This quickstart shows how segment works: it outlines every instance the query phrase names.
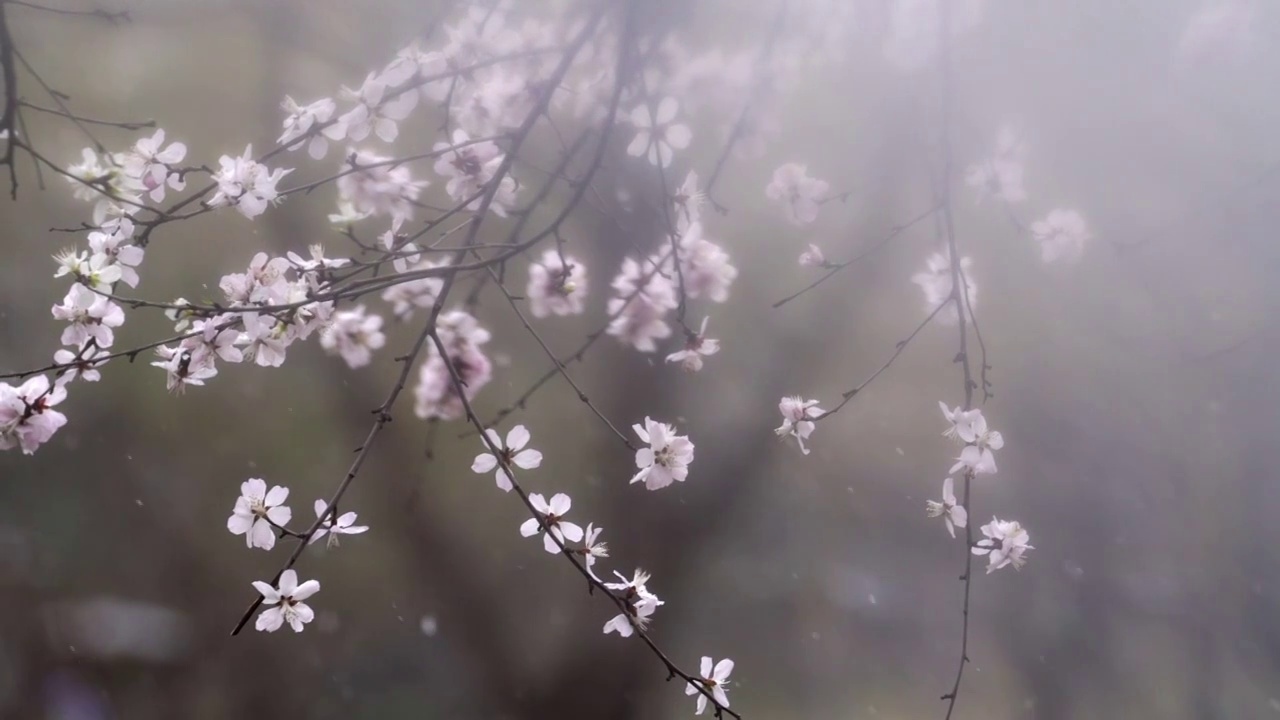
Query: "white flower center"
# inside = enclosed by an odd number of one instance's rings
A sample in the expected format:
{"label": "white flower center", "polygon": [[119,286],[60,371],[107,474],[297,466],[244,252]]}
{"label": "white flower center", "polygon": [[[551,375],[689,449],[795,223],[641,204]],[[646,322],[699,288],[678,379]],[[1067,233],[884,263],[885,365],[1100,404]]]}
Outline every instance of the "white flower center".
{"label": "white flower center", "polygon": [[670,467],[674,461],[674,454],[672,449],[668,446],[656,452],[654,458],[654,463],[666,467]]}
{"label": "white flower center", "polygon": [[249,498],[249,505],[253,516],[265,518],[267,511],[264,498]]}

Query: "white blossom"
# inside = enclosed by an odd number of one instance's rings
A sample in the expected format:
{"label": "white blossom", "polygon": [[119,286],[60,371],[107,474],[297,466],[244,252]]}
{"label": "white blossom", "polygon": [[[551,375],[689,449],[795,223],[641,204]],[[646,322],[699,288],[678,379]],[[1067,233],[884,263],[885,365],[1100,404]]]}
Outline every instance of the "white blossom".
{"label": "white blossom", "polygon": [[[962,468],[975,474],[995,474],[997,470],[993,451],[1003,448],[1003,436],[997,431],[989,430],[986,420],[980,408],[966,411],[951,411],[948,418],[954,423],[954,436],[962,442],[966,443],[956,463],[949,472],[953,473]],[[944,415],[948,415],[949,410],[943,405]]]}
{"label": "white blossom", "polygon": [[520,528],[521,536],[530,537],[542,532],[546,552],[554,554],[561,552],[560,544],[582,541],[584,535],[582,527],[562,519],[571,507],[571,499],[566,493],[556,493],[549,502],[540,494],[532,493],[527,498],[539,516],[525,521]]}
{"label": "white blossom", "polygon": [[54,273],[54,278],[69,275],[82,285],[100,292],[110,292],[113,284],[122,280],[125,267],[115,262],[109,254],[96,252],[92,255],[72,250],[66,250],[53,257],[59,268]]}
{"label": "white blossom", "polygon": [[162,359],[151,363],[154,366],[164,369],[167,374],[166,380],[167,388],[170,392],[180,394],[184,392],[187,386],[204,386],[204,381],[218,375],[212,353],[198,356],[185,347],[160,346],[156,348],[156,354]]}
{"label": "white blossom", "polygon": [[993,517],[992,522],[981,527],[981,532],[985,537],[977,542],[972,550],[974,555],[988,555],[987,574],[1009,565],[1019,570],[1026,562],[1025,552],[1035,548],[1029,544],[1029,534],[1017,521],[1003,521]]}
{"label": "white blossom", "polygon": [[585,568],[589,575],[599,582],[599,578],[595,575],[593,567],[597,560],[609,556],[607,544],[598,540],[603,528],[596,527],[590,522],[584,532],[583,547],[575,551],[582,555]]}
{"label": "white blossom", "polygon": [[807,249],[799,256],[798,262],[800,266],[815,267],[824,267],[828,264],[823,252],[816,244],[809,244]]}
{"label": "white blossom", "polygon": [[[463,391],[469,402],[492,378],[492,363],[479,347],[490,340],[490,333],[479,325],[473,316],[463,310],[453,310],[441,314],[437,321],[437,331],[462,385]],[[419,381],[415,389],[415,414],[421,418],[458,419],[465,410],[447,366],[433,344],[428,351],[427,359],[420,368]]]}
{"label": "white blossom", "polygon": [[241,348],[237,345],[242,339],[240,316],[234,313],[226,313],[212,318],[194,320],[192,324],[193,334],[182,341],[180,347],[190,352],[197,363],[207,359],[212,362],[213,357],[232,363],[244,362],[244,354]]}
{"label": "white blossom", "polygon": [[[924,295],[926,312],[931,313],[949,299],[952,295],[953,283],[950,250],[932,253],[926,260],[926,270],[912,276],[912,281],[921,287]],[[963,278],[961,287],[967,291],[967,303],[962,296],[963,311],[968,318],[969,308],[977,304],[978,288],[969,272],[972,263],[970,258],[962,257],[960,261],[960,271]],[[939,312],[938,319],[946,324],[956,324],[960,315],[952,302],[952,306]]]}
{"label": "white blossom", "polygon": [[147,189],[140,180],[126,172],[121,163],[122,159],[105,153],[101,158],[92,148],[83,148],[82,161],[68,166],[66,179],[72,185],[74,197],[95,203],[93,214],[95,225],[102,225],[108,216],[130,215],[142,201],[142,193]]}
{"label": "white blossom", "polygon": [[314,612],[304,601],[320,590],[320,583],[313,579],[298,585],[296,571],[289,569],[282,572],[276,588],[265,582],[256,581],[251,584],[263,597],[262,605],[271,606],[262,611],[255,622],[255,628],[260,631],[274,632],[279,629],[287,622],[295,632],[301,632],[305,624],[311,622],[314,617]]}
{"label": "white blossom", "polygon": [[730,286],[739,273],[730,263],[730,258],[723,248],[704,237],[702,223],[695,221],[688,224],[679,239],[680,276],[683,280],[683,289],[687,299],[706,298],[722,304],[728,300]]}
{"label": "white blossom", "polygon": [[658,603],[639,603],[633,606],[630,614],[620,613],[606,622],[603,629],[604,635],[613,632],[618,632],[619,636],[624,638],[632,636],[636,627],[642,630],[646,627],[660,602]]}
{"label": "white blossom", "polygon": [[1043,261],[1047,263],[1061,259],[1067,261],[1077,261],[1083,252],[1084,244],[1093,238],[1082,215],[1076,210],[1054,209],[1043,219],[1032,223],[1031,230],[1033,237],[1040,245]]}
{"label": "white blossom", "polygon": [[[494,142],[486,141],[468,144],[472,140],[465,130],[458,128],[453,133],[452,142],[437,142],[433,147],[433,151],[442,153],[433,166],[436,173],[447,179],[446,192],[455,203],[472,198],[465,208],[472,211],[479,211],[485,190],[494,179],[503,161],[504,155]],[[507,172],[499,182],[488,209],[501,217],[506,217],[507,209],[515,205],[517,186],[515,179]],[[455,150],[449,149],[464,144]]]}
{"label": "white blossom", "polygon": [[989,196],[1010,204],[1020,203],[1028,198],[1024,185],[1024,166],[1027,146],[1018,138],[1011,125],[1004,125],[999,130],[996,149],[993,156],[972,166],[966,170],[965,183],[979,191],[979,199]]}
{"label": "white blossom", "polygon": [[[345,135],[346,129],[341,123],[333,123],[316,132],[312,132],[313,127],[327,123],[335,112],[336,106],[332,99],[324,98],[306,105],[300,105],[293,98],[286,95],[282,105],[287,114],[283,122],[283,132],[277,142],[287,147],[290,151],[298,149],[305,142],[310,156],[318,161],[327,154],[329,139],[340,140]],[[311,136],[309,140],[304,139],[310,132]]]}
{"label": "white blossom", "polygon": [[140,246],[126,242],[132,235],[133,223],[125,218],[113,232],[96,231],[90,232],[87,237],[92,254],[89,260],[89,269],[113,267],[119,271],[119,281],[136,288],[140,278],[136,269],[144,259],[144,249]]}
{"label": "white blossom", "polygon": [[107,362],[109,353],[93,344],[85,344],[74,351],[66,349],[60,349],[54,353],[54,363],[65,366],[61,371],[60,375],[55,382],[65,384],[78,377],[82,380],[88,382],[96,382],[100,380],[99,367]]}
{"label": "white blossom", "polygon": [[244,313],[243,318],[244,333],[243,338],[247,343],[245,355],[252,358],[259,367],[279,367],[285,362],[287,349],[291,341],[288,335],[288,327],[274,316],[254,313]]}
{"label": "white blossom", "polygon": [[351,149],[348,153],[341,168],[343,173],[336,182],[341,201],[349,203],[359,213],[367,213],[374,216],[384,216],[401,221],[412,217],[413,205],[429,182],[424,180],[414,180],[408,167],[402,164],[392,164],[393,158],[380,156],[368,151]]}
{"label": "white blossom", "polygon": [[646,155],[650,163],[665,168],[670,164],[674,150],[683,150],[689,146],[692,134],[688,126],[674,121],[679,107],[677,100],[673,97],[665,97],[659,103],[656,110],[646,105],[637,106],[631,113],[630,118],[631,122],[636,129],[636,134],[626,151],[632,156]]}
{"label": "white blossom", "polygon": [[530,310],[535,317],[542,318],[550,314],[561,316],[582,314],[584,307],[584,301],[588,292],[588,284],[585,266],[570,255],[563,256],[555,249],[547,249],[539,260],[530,264],[528,284],[526,294],[530,303]]}
{"label": "white blossom", "polygon": [[698,174],[690,169],[681,185],[673,193],[672,200],[676,214],[678,227],[685,227],[689,224],[699,221],[701,206],[706,199],[705,194],[698,188]]}
{"label": "white blossom", "polygon": [[277,540],[273,525],[284,527],[291,519],[291,510],[283,504],[287,499],[290,490],[282,486],[273,486],[269,492],[263,479],[251,478],[241,484],[241,496],[237,498],[232,514],[227,521],[227,528],[233,535],[244,535],[247,547],[271,550]]}
{"label": "white blossom", "polygon": [[234,305],[265,304],[280,304],[287,301],[289,293],[289,282],[286,274],[291,268],[291,263],[285,258],[271,258],[264,252],[258,252],[253,257],[245,273],[231,273],[222,277],[218,285],[228,301]]}
{"label": "white blossom", "polygon": [[219,159],[220,169],[213,177],[219,191],[206,203],[211,207],[234,205],[239,212],[250,220],[265,212],[267,206],[276,202],[279,196],[276,188],[277,182],[293,170],[278,168],[272,170],[252,159],[252,145],[246,147],[242,156],[234,157],[224,155]]}
{"label": "white blossom", "polygon": [[360,87],[354,91],[343,86],[340,93],[343,99],[355,102],[354,107],[340,117],[338,123],[345,131],[346,137],[357,142],[365,140],[371,130],[385,142],[394,142],[398,135],[398,122],[406,118],[417,104],[420,95],[416,92],[404,92],[388,97],[389,79],[396,85],[405,79],[370,73]]}
{"label": "white blossom", "polygon": [[607,307],[611,319],[606,332],[641,352],[653,352],[658,348],[655,341],[670,337],[671,328],[665,320],[667,313],[679,307],[676,290],[670,276],[674,273],[669,263],[665,264],[668,270],[662,271],[649,259],[642,264],[631,258],[625,258],[619,275],[612,281],[612,288],[619,294],[609,300]]}
{"label": "white blossom", "polygon": [[192,304],[185,298],[177,298],[169,304],[180,307],[167,308],[164,312],[165,316],[175,323],[175,332],[183,332],[190,324],[195,315],[191,310],[185,309]]}
{"label": "white blossom", "polygon": [[[400,320],[407,320],[411,318],[415,309],[426,309],[433,306],[443,287],[443,277],[424,277],[399,283],[388,288],[383,293],[381,298],[392,305],[392,313]],[[436,262],[422,260],[410,267],[406,267],[406,271],[418,271],[427,270],[448,266],[448,261]]]}
{"label": "white blossom", "polygon": [[789,220],[794,224],[801,225],[812,223],[816,220],[821,204],[829,191],[829,184],[825,181],[807,176],[807,166],[795,163],[786,163],[774,170],[770,183],[766,188],[766,195],[770,200],[783,203]]}
{"label": "white blossom", "polygon": [[825,412],[817,406],[819,400],[806,400],[798,396],[788,396],[781,399],[778,407],[783,419],[782,425],[775,429],[775,433],[780,437],[794,437],[803,453],[807,455],[810,451],[804,444],[816,427],[814,420]]}
{"label": "white blossom", "polygon": [[686,695],[697,695],[696,708],[696,714],[702,715],[708,704],[707,696],[702,689],[710,692],[719,706],[725,708],[729,707],[729,702],[726,694],[728,678],[734,667],[734,661],[727,658],[721,660],[713,665],[713,659],[708,656],[702,656],[700,667],[700,680],[694,681],[702,685],[701,689],[692,682],[687,683],[686,690]]}
{"label": "white blossom", "polygon": [[327,278],[326,271],[347,266],[352,262],[349,258],[326,258],[324,247],[319,244],[312,244],[308,246],[309,258],[304,258],[291,250],[286,253],[286,259],[293,267],[299,271],[300,277],[305,277],[313,287],[318,288]]}
{"label": "white blossom", "polygon": [[42,444],[48,441],[67,421],[65,415],[51,408],[66,398],[66,390],[63,384],[51,384],[45,376],[39,375],[30,378],[16,388],[0,381],[0,451],[20,447],[24,454],[31,455]]}
{"label": "white blossom", "polygon": [[358,305],[351,309],[335,312],[331,323],[325,327],[320,336],[320,345],[330,354],[339,354],[350,368],[358,368],[369,364],[372,356],[372,352],[384,346],[386,338],[381,330],[383,321],[379,315],[367,314],[364,305]]}
{"label": "white blossom", "polygon": [[677,435],[675,427],[646,417],[644,425],[633,424],[633,431],[649,446],[637,449],[634,462],[639,470],[629,482],[634,483],[643,481],[648,490],[658,490],[678,481],[683,482],[688,476],[688,466],[694,459],[695,446],[687,436]]}
{"label": "white blossom", "polygon": [[958,505],[953,489],[954,482],[950,476],[943,481],[942,502],[930,500],[926,501],[927,514],[931,517],[943,517],[945,525],[952,538],[955,538],[955,527],[965,528],[967,524],[967,512],[963,506]]}
{"label": "white blossom", "polygon": [[117,304],[78,283],[72,285],[62,304],[53,306],[51,311],[54,318],[70,323],[61,336],[61,344],[79,347],[91,340],[100,348],[110,348],[114,341],[113,329],[124,324],[124,311]]}
{"label": "white blossom", "polygon": [[309,543],[313,543],[323,537],[328,536],[327,547],[335,547],[339,544],[338,536],[360,534],[369,530],[368,526],[356,525],[357,513],[349,511],[339,516],[335,520],[332,514],[328,514],[328,503],[322,499],[317,499],[314,504],[314,508],[317,518],[325,518],[310,539]]}
{"label": "white blossom", "polygon": [[372,211],[358,211],[350,200],[340,199],[337,204],[338,211],[327,216],[328,221],[335,226],[341,228],[345,228],[372,215]]}
{"label": "white blossom", "polygon": [[665,604],[657,596],[648,590],[646,584],[650,578],[649,574],[637,568],[632,579],[628,579],[619,573],[613,573],[623,582],[617,583],[604,583],[604,586],[625,602],[627,610],[611,618],[603,627],[604,635],[615,631],[623,638],[632,636],[637,628],[643,630],[647,625],[658,606]]}
{"label": "white blossom", "polygon": [[476,456],[471,467],[472,471],[479,474],[484,474],[496,468],[495,479],[498,488],[509,492],[513,487],[510,477],[504,468],[511,465],[526,469],[533,469],[539,467],[542,461],[542,452],[532,448],[526,448],[531,436],[525,426],[517,425],[508,432],[504,443],[495,429],[489,428],[484,432],[493,448],[497,448],[499,456],[489,453],[483,453]]}
{"label": "white blossom", "polygon": [[706,338],[706,329],[710,317],[705,317],[697,334],[691,334],[687,336],[684,350],[669,354],[666,358],[666,362],[678,362],[686,371],[695,372],[700,370],[703,366],[703,358],[717,353],[720,349],[718,339]]}
{"label": "white blossom", "polygon": [[165,133],[164,129],[157,129],[151,137],[138,139],[131,151],[123,154],[120,159],[121,167],[126,174],[137,181],[149,194],[153,202],[162,202],[166,192],[166,186],[175,190],[185,189],[185,183],[181,174],[174,172],[172,167],[184,159],[187,152],[185,144],[178,142],[171,143],[168,147],[164,147]]}

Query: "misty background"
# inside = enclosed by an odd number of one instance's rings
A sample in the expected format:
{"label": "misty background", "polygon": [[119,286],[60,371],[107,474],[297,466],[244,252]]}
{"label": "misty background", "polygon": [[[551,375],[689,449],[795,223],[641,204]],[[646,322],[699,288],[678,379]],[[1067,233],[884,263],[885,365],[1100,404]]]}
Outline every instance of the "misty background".
{"label": "misty background", "polygon": [[[972,265],[994,393],[983,412],[1006,439],[998,475],[976,480],[970,519],[1017,518],[1036,546],[1025,569],[975,576],[968,666],[956,718],[1280,718],[1280,486],[1274,466],[1280,402],[1276,371],[1280,208],[1280,5],[1256,1],[1249,30],[1189,54],[1182,43],[1200,0],[988,0],[978,24],[954,40],[953,192],[958,243]],[[344,503],[372,530],[303,556],[299,576],[322,582],[308,632],[228,634],[255,592],[283,563],[286,551],[248,551],[224,526],[244,478],[289,486],[296,519],[338,484],[416,330],[388,319],[388,346],[356,372],[312,343],[295,344],[283,369],[224,364],[210,385],[173,398],[148,357],[106,364],[100,384],[75,384],[62,407],[70,422],[34,456],[0,453],[0,717],[65,720],[253,717],[396,718],[689,717],[693,703],[640,645],[599,632],[614,611],[556,559],[516,532],[525,508],[468,469],[481,444],[458,422],[429,431],[405,398]],[[704,210],[707,235],[727,248],[740,272],[728,304],[706,308],[723,350],[693,375],[604,338],[572,372],[604,414],[622,427],[649,416],[674,423],[698,445],[688,482],[652,494],[629,484],[633,458],[557,377],[510,421],[526,424],[547,460],[526,480],[531,490],[570,492],[577,521],[602,524],[613,556],[598,568],[652,571],[651,589],[665,600],[651,632],[684,668],[704,654],[735,659],[732,707],[748,718],[941,718],[959,654],[964,547],[924,514],[955,454],[936,403],[963,400],[955,328],[933,323],[873,385],[815,431],[809,457],[775,438],[778,397],[797,393],[829,405],[876,370],[927,312],[911,276],[939,246],[932,221],[922,222],[819,288],[776,310],[771,305],[816,277],[795,258],[812,241],[836,261],[854,256],[929,207],[937,156],[939,74],[927,46],[917,68],[886,57],[890,0],[796,3],[791,12],[831,31],[830,58],[769,105],[780,132],[759,157],[733,157],[715,192],[728,214]],[[127,25],[7,8],[12,34],[30,63],[85,116],[155,120],[201,164],[278,137],[285,93],[304,102],[355,84],[430,26],[439,2],[303,0],[177,2],[131,0]],[[51,231],[89,218],[63,179],[45,172],[45,192],[23,159],[18,200],[0,199],[0,373],[47,365],[63,328],[48,312],[66,293],[50,256],[84,236]],[[320,241],[336,257],[353,249],[325,223],[337,193],[331,185],[269,211],[255,223],[225,211],[162,227],[149,245],[137,296],[159,301],[212,295],[222,274],[241,271],[257,249],[279,255]],[[963,168],[987,157],[1004,122],[1028,144],[1026,222],[1061,206],[1082,212],[1095,236],[1078,264],[1048,264],[1002,207],[962,185]],[[628,238],[604,216],[584,208],[567,233],[591,276],[587,314],[539,322],[539,333],[563,355],[604,322],[607,284],[633,246],[653,247],[657,230]],[[495,379],[476,399],[482,418],[509,404],[551,365],[492,289],[477,314],[494,333]],[[688,47],[749,47],[765,37],[773,2],[652,3]],[[794,160],[850,196],[798,230],[763,195],[773,167]],[[625,127],[599,184],[614,194],[657,197],[652,171],[625,158]],[[86,140],[65,120],[28,115],[32,143],[63,164],[77,161]],[[709,173],[724,143],[713,124],[694,120],[694,142],[667,174]],[[121,350],[174,334],[160,311],[136,309],[116,335]],[[282,159],[300,182],[333,174],[340,154],[316,164],[297,152]],[[404,126],[397,150],[418,151],[441,139],[428,118]],[[147,134],[106,130],[100,135],[116,150]],[[46,101],[30,77],[20,81],[24,98]]]}

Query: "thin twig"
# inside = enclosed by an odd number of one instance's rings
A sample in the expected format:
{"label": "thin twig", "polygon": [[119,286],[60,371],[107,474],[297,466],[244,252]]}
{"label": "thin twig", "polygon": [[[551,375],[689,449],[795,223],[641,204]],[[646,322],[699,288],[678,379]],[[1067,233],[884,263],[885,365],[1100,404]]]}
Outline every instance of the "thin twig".
{"label": "thin twig", "polygon": [[757,75],[755,82],[746,99],[732,127],[726,141],[703,190],[705,197],[715,210],[724,215],[729,209],[717,202],[713,195],[714,189],[725,167],[733,149],[742,136],[747,120],[764,84],[761,74],[761,69],[769,59],[776,41],[782,30],[789,0],[782,0],[771,25],[770,30],[755,61],[754,69]]}
{"label": "thin twig", "polygon": [[1,4],[9,4],[61,15],[84,16],[98,17],[114,24],[121,22],[129,22],[131,18],[128,11],[110,11],[100,8],[88,10],[66,9],[56,8],[22,0],[2,0]]}
{"label": "thin twig", "polygon": [[939,206],[936,204],[907,222],[893,227],[886,236],[848,260],[843,262],[827,265],[828,271],[816,280],[800,290],[774,303],[772,307],[776,309],[796,299],[821,285],[835,275],[878,251],[895,238],[918,223],[926,219],[939,210]]}
{"label": "thin twig", "polygon": [[[968,351],[966,310],[968,292],[962,276],[961,260],[956,239],[951,202],[952,156],[950,140],[951,98],[953,86],[950,56],[950,0],[939,0],[938,5],[941,17],[939,60],[942,78],[942,119],[941,140],[943,159],[943,173],[936,190],[940,194],[942,207],[942,224],[950,254],[952,283],[951,294],[947,304],[954,304],[958,320],[959,352],[956,359],[962,366],[964,389],[964,410],[972,408],[974,384]],[[964,585],[963,596],[960,658],[951,691],[941,697],[949,703],[944,720],[950,720],[956,705],[965,667],[969,663],[968,650],[972,571],[973,523],[965,523],[965,564],[961,579]],[[963,505],[972,515],[971,490],[972,470],[965,472],[963,480]]]}
{"label": "thin twig", "polygon": [[9,28],[5,6],[0,3],[0,73],[3,77],[5,92],[3,113],[0,117],[0,133],[7,135],[4,153],[0,163],[8,166],[11,186],[10,194],[12,199],[16,200],[19,185],[14,161],[17,136],[16,120],[18,108],[18,92],[15,63],[16,48]]}
{"label": "thin twig", "polygon": [[575,392],[579,400],[584,403],[609,430],[630,450],[635,452],[636,448],[624,433],[619,430],[592,402],[587,395],[569,374],[564,364],[557,357],[537,331],[534,329],[520,309],[515,299],[499,280],[497,274],[491,266],[486,269],[490,278],[506,299],[511,308],[525,329],[531,334],[548,358],[552,361],[559,373]]}
{"label": "thin twig", "polygon": [[893,354],[879,368],[860,384],[842,393],[842,401],[830,410],[812,418],[815,422],[823,419],[838,412],[860,392],[864,389],[882,373],[887,370],[918,334],[945,308],[951,304],[951,300],[947,299],[933,310],[907,337],[897,343]]}
{"label": "thin twig", "polygon": [[[467,420],[495,458],[508,478],[514,490],[532,517],[537,520],[543,533],[550,537],[560,550],[559,556],[564,557],[587,582],[590,594],[595,595],[597,590],[628,618],[634,618],[634,614],[626,600],[615,594],[593,575],[578,558],[574,549],[570,548],[554,533],[549,532],[544,515],[534,506],[510,465],[506,460],[503,450],[489,437],[466,396],[465,387],[447,351],[445,344],[434,330],[430,334],[439,354],[443,358],[456,394],[461,401]],[[663,664],[668,674],[668,679],[679,677],[706,697],[715,709],[716,718],[728,715],[741,720],[741,715],[725,706],[721,705],[701,679],[686,672],[676,665],[637,622],[632,622],[633,632]]]}
{"label": "thin twig", "polygon": [[[356,456],[346,474],[328,503],[326,512],[320,514],[315,521],[298,541],[286,564],[279,570],[269,583],[274,586],[279,580],[283,572],[293,567],[309,545],[311,539],[325,521],[336,517],[338,504],[363,466],[377,437],[392,419],[391,409],[406,386],[409,374],[428,337],[432,333],[444,299],[454,276],[448,276],[423,330],[419,335],[409,353],[397,359],[402,365],[396,381],[381,405],[373,411],[375,419],[363,443],[357,448]],[[263,602],[263,597],[259,595],[250,604],[232,631],[231,636],[239,634]]]}
{"label": "thin twig", "polygon": [[25,100],[19,100],[20,105],[36,111],[54,115],[68,119],[85,123],[112,127],[130,131],[155,128],[157,124],[155,120],[135,121],[107,121],[73,114],[63,110],[40,106]]}

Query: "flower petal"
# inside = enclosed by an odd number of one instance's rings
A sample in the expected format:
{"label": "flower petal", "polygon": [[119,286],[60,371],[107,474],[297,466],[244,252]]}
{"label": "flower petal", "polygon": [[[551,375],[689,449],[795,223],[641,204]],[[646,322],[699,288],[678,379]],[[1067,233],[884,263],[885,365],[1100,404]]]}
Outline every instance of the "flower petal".
{"label": "flower petal", "polygon": [[571,508],[571,497],[564,493],[558,493],[551,498],[550,505],[550,512],[559,517],[568,513]]}
{"label": "flower petal", "polygon": [[315,580],[309,580],[296,587],[290,594],[293,599],[299,601],[304,600],[319,591],[321,587],[319,582]]}
{"label": "flower petal", "polygon": [[280,506],[274,507],[267,511],[266,515],[269,520],[277,525],[283,526],[288,524],[291,519],[291,509],[287,507]]}
{"label": "flower petal", "polygon": [[471,467],[472,471],[479,474],[487,473],[497,466],[497,460],[495,456],[488,453],[484,453],[476,456]]}
{"label": "flower petal", "polygon": [[495,474],[495,479],[497,487],[505,492],[509,492],[514,488],[510,477],[504,469],[499,468]]}
{"label": "flower petal", "polygon": [[264,519],[258,519],[254,523],[251,529],[247,535],[251,547],[257,547],[266,550],[271,550],[274,546],[276,540],[273,528]]}
{"label": "flower petal", "polygon": [[558,525],[563,535],[564,539],[574,542],[580,542],[584,536],[583,528],[575,523],[561,521]]}
{"label": "flower petal", "polygon": [[674,124],[667,128],[665,133],[664,138],[669,145],[676,149],[684,149],[688,147],[691,141],[692,135],[690,128],[686,125],[682,124]]}
{"label": "flower petal", "polygon": [[278,603],[280,598],[279,594],[274,587],[265,582],[259,581],[255,581],[251,584],[263,598],[263,604],[270,605]]}
{"label": "flower petal", "polygon": [[512,460],[515,465],[523,469],[533,469],[539,467],[544,457],[540,451],[532,449],[526,449],[515,455]]}
{"label": "flower petal", "polygon": [[276,506],[280,505],[286,501],[289,493],[289,489],[282,486],[275,486],[266,494],[264,502],[267,506]]}
{"label": "flower petal", "polygon": [[513,452],[523,449],[530,439],[530,432],[522,425],[517,425],[510,430],[506,437],[506,449]]}
{"label": "flower petal", "polygon": [[657,108],[655,119],[656,123],[662,125],[671,122],[674,118],[678,110],[678,103],[675,98],[671,96],[667,96],[661,100]]}

